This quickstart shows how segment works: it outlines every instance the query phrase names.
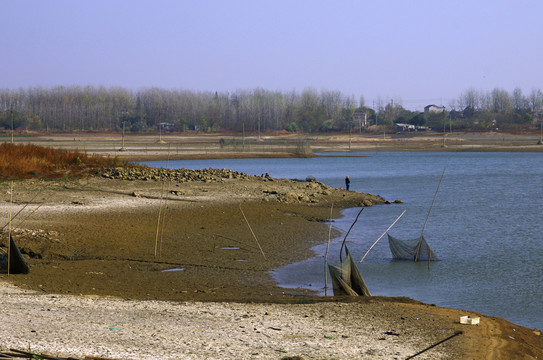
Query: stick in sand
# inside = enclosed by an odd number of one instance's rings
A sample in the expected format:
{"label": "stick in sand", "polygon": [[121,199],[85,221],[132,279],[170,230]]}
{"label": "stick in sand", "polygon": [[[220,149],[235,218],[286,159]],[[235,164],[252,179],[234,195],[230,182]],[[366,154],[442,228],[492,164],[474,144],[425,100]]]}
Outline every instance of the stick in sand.
{"label": "stick in sand", "polygon": [[[171,178],[168,182],[168,186],[166,190],[166,197],[164,201],[164,208],[165,208],[162,216],[162,220],[160,234],[160,236],[159,257],[161,256],[162,250],[163,236],[164,232],[164,228],[166,213],[168,208],[167,206],[167,202],[169,197],[171,182]],[[168,151],[167,168],[169,167],[170,153],[170,148],[171,144],[169,144]]]}
{"label": "stick in sand", "polygon": [[34,209],[20,222],[19,222],[15,228],[20,228],[29,217],[33,214],[42,206],[52,197],[56,194],[56,192],[60,190],[61,189],[57,189],[51,194],[41,203]]}
{"label": "stick in sand", "polygon": [[327,284],[328,286],[327,277],[327,257],[329,250],[331,236],[332,222],[333,207],[333,203],[331,204],[330,215],[330,220],[328,236],[328,241],[326,250],[325,255],[324,267],[325,287],[325,296],[327,296]]}
{"label": "stick in sand", "polygon": [[252,234],[252,235],[256,242],[264,258],[265,260],[266,258],[266,257],[260,245],[256,236],[253,231],[253,230],[250,225],[241,207],[241,203],[239,206],[239,207],[242,214]]}
{"label": "stick in sand", "polygon": [[359,262],[359,263],[363,263],[362,262],[371,249],[375,246],[380,239],[388,232],[403,215],[406,211],[405,209],[397,218],[387,229],[373,244],[367,251],[364,255]]}
{"label": "stick in sand", "polygon": [[[42,189],[28,202],[15,214],[11,217],[11,220],[15,219],[24,209],[40,195],[43,190],[44,189]],[[1,229],[0,227],[0,231],[4,230],[5,227],[9,225],[7,224],[5,224]]]}
{"label": "stick in sand", "polygon": [[159,206],[159,211],[157,219],[156,233],[155,240],[155,245],[154,256],[157,257],[158,245],[160,229],[160,225],[161,219],[162,210],[163,204],[162,206],[163,201],[164,191],[164,187],[165,183],[163,181],[161,189],[161,196]]}
{"label": "stick in sand", "polygon": [[[159,211],[157,220],[157,224],[155,240],[155,245],[154,256],[157,257],[159,238],[161,227],[160,228],[163,203],[164,195],[165,177],[162,182],[161,193],[159,208]],[[164,171],[164,178],[167,174],[167,172],[169,165],[169,149],[168,151],[168,157],[167,161],[166,168]],[[162,241],[162,237],[160,236],[161,243],[159,256],[161,255]],[[162,219],[163,221],[163,216]]]}
{"label": "stick in sand", "polygon": [[9,223],[9,228],[8,235],[9,233],[8,240],[8,257],[7,274],[9,277],[10,273],[11,251],[11,234],[12,228],[11,230],[12,223],[11,225],[12,214],[13,194],[13,181],[11,181],[10,202]]}

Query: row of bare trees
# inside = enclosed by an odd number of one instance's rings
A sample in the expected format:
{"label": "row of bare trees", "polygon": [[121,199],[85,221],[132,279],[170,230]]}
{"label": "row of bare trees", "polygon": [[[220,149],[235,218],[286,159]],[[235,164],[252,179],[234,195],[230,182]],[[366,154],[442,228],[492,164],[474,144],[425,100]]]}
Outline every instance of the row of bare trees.
{"label": "row of bare trees", "polygon": [[60,130],[64,131],[79,130],[119,130],[124,125],[127,130],[138,131],[168,129],[181,131],[190,129],[203,131],[230,130],[238,131],[277,130],[289,129],[294,131],[301,130],[309,132],[323,130],[325,126],[339,130],[348,127],[357,105],[352,97],[347,97],[337,91],[316,91],[312,89],[305,89],[301,94],[294,92],[285,93],[258,88],[253,90],[242,90],[231,93],[207,92],[199,92],[184,90],[169,90],[154,88],[133,91],[117,87],[110,88],[98,87],[59,86],[51,88],[35,88],[12,90],[8,89],[0,90],[0,125],[7,127],[7,122],[14,120],[15,127],[36,130]]}
{"label": "row of bare trees", "polygon": [[129,131],[187,130],[212,131],[227,130],[252,132],[285,130],[306,132],[325,131],[343,131],[358,127],[353,121],[354,111],[365,111],[369,123],[393,127],[396,122],[415,123],[419,125],[434,125],[442,122],[442,116],[452,117],[459,127],[469,128],[482,119],[517,124],[534,122],[534,116],[538,114],[543,106],[543,94],[539,89],[533,90],[526,97],[518,87],[512,93],[499,89],[485,92],[470,88],[449,104],[448,112],[437,117],[423,117],[420,112],[408,111],[402,107],[400,99],[386,103],[378,100],[375,110],[365,106],[363,97],[357,99],[337,91],[306,89],[299,93],[295,91],[289,92],[272,91],[261,88],[231,92],[204,92],[185,90],[167,90],[159,88],[151,88],[134,91],[119,87],[101,87],[58,86],[53,88],[0,89],[0,127],[36,130],[72,131],[77,130],[119,131],[123,126]]}
{"label": "row of bare trees", "polygon": [[543,107],[543,94],[540,89],[532,89],[528,95],[524,95],[521,88],[515,88],[511,94],[505,90],[496,88],[489,92],[480,91],[474,88],[470,88],[463,93],[448,106],[453,110],[458,110],[471,109],[474,111],[482,111],[498,113],[504,113],[516,111],[518,112],[525,111],[534,111]]}

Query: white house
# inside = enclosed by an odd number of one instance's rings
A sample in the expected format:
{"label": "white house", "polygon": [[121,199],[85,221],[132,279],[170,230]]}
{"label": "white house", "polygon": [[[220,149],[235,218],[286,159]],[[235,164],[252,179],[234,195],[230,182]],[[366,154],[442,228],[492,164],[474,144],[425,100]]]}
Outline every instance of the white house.
{"label": "white house", "polygon": [[402,123],[396,123],[396,130],[399,131],[416,131],[415,125]]}
{"label": "white house", "polygon": [[427,113],[438,113],[443,112],[447,109],[445,108],[447,107],[434,105],[432,104],[433,105],[428,105],[424,107],[424,112]]}

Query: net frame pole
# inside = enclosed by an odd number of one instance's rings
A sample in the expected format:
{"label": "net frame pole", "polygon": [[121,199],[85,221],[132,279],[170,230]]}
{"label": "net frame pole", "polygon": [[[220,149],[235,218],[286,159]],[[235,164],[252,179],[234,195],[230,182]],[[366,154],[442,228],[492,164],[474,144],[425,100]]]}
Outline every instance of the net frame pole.
{"label": "net frame pole", "polygon": [[[424,232],[431,212],[437,196],[438,191],[444,176],[446,167],[444,169],[439,182],[435,193],[429,210],[427,216],[426,220],[423,227],[419,241],[414,259],[414,263],[418,261],[420,249],[423,237]],[[428,253],[429,257],[432,255]]]}
{"label": "net frame pole", "polygon": [[358,213],[354,221],[351,225],[346,234],[343,240],[340,250],[340,262],[344,261],[343,260],[342,257],[342,253],[345,246],[346,240],[350,232],[358,220],[358,219],[365,208],[363,205]]}
{"label": "net frame pole", "polygon": [[407,210],[404,210],[397,218],[387,229],[372,245],[367,251],[364,255],[359,262],[359,263],[363,263],[362,262],[369,252],[377,243],[384,235],[388,233],[388,232],[395,224],[404,214]]}

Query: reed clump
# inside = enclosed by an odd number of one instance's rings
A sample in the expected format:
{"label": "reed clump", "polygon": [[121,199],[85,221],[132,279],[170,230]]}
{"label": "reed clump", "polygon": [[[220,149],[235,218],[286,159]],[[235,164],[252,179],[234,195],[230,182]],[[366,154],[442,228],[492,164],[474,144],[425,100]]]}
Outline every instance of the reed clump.
{"label": "reed clump", "polygon": [[115,166],[117,167],[125,165],[116,158],[105,157],[89,155],[83,153],[28,144],[20,144],[4,143],[0,145],[0,180],[6,179],[50,178],[60,178],[66,176],[71,176],[75,177],[82,176],[98,169]]}

